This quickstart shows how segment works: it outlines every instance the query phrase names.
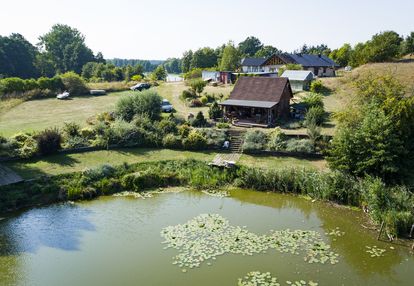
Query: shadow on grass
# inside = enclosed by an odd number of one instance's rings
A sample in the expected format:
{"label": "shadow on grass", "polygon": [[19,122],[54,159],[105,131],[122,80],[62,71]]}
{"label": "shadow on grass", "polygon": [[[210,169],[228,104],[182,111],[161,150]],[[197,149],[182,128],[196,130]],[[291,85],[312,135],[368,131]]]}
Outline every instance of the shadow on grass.
{"label": "shadow on grass", "polygon": [[71,157],[67,154],[57,154],[40,158],[24,159],[16,161],[9,162],[4,164],[18,174],[25,179],[30,179],[46,175],[52,175],[37,165],[44,163],[58,165],[55,167],[72,167],[81,162],[80,161]]}

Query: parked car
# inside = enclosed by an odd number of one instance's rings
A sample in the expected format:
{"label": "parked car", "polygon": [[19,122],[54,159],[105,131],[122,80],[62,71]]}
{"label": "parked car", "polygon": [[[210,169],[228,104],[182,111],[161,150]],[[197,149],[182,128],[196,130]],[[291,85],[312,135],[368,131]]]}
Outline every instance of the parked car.
{"label": "parked car", "polygon": [[135,85],[130,88],[131,90],[136,91],[140,91],[148,89],[151,87],[151,84],[147,83],[139,83]]}
{"label": "parked car", "polygon": [[173,111],[173,107],[170,102],[166,99],[163,99],[162,101],[161,108],[162,112],[171,112]]}

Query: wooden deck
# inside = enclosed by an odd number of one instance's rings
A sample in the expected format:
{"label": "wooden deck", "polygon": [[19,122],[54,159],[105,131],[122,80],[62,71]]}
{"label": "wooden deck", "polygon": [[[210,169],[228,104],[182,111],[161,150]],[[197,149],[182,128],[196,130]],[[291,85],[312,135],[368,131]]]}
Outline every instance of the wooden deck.
{"label": "wooden deck", "polygon": [[209,165],[213,166],[224,167],[229,168],[235,165],[240,158],[241,154],[233,153],[229,153],[231,154],[217,154]]}
{"label": "wooden deck", "polygon": [[24,180],[20,177],[20,176],[10,169],[4,166],[0,165],[0,186],[7,185],[19,182]]}

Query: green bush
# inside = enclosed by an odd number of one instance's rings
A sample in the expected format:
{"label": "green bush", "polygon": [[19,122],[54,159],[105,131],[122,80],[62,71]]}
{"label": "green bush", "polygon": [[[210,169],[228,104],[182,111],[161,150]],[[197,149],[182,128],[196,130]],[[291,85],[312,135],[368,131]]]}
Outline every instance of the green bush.
{"label": "green bush", "polygon": [[243,146],[243,150],[247,151],[256,150],[265,150],[268,143],[268,138],[267,134],[262,131],[258,130],[253,130],[255,131],[248,131],[245,136]]}
{"label": "green bush", "polygon": [[228,129],[230,128],[230,124],[225,122],[220,122],[216,124],[216,127],[219,129]]}
{"label": "green bush", "polygon": [[110,137],[110,143],[115,144],[119,146],[131,147],[132,146],[143,146],[146,144],[145,131],[133,124],[122,120],[116,120],[111,126],[111,132],[107,132]]}
{"label": "green bush", "polygon": [[156,120],[160,117],[161,111],[161,105],[162,99],[155,90],[148,90],[140,92],[130,95],[124,96],[118,100],[115,108],[117,116],[122,119],[129,122],[137,115],[144,115],[148,116],[152,120]]}
{"label": "green bush", "polygon": [[124,189],[131,191],[141,191],[150,188],[171,186],[175,186],[181,183],[180,179],[177,174],[171,171],[163,170],[156,168],[150,168],[146,170],[139,172],[126,175],[122,178],[121,183]]}
{"label": "green bush", "polygon": [[178,149],[182,147],[181,137],[180,139],[180,137],[170,133],[170,134],[165,135],[162,140],[162,143],[165,148],[176,149]]}
{"label": "green bush", "polygon": [[215,148],[220,148],[228,138],[227,133],[225,130],[215,129],[210,128],[200,129],[201,134],[206,138],[206,143],[208,147]]}
{"label": "green bush", "polygon": [[37,148],[40,154],[42,155],[46,155],[56,153],[60,148],[61,150],[62,137],[58,129],[56,128],[50,128],[52,129],[47,129],[43,131],[36,135]]}
{"label": "green bush", "polygon": [[309,94],[303,98],[302,97],[302,102],[305,104],[307,109],[314,107],[318,107],[322,108],[324,107],[323,96],[319,94],[315,93],[311,93]]}
{"label": "green bush", "polygon": [[67,138],[70,137],[80,136],[80,125],[74,122],[66,122],[64,123],[63,132]]}
{"label": "green bush", "polygon": [[289,139],[286,143],[286,149],[284,149],[288,152],[294,152],[311,153],[315,152],[315,148],[314,145],[311,140],[307,139]]}
{"label": "green bush", "polygon": [[318,80],[316,80],[311,83],[310,90],[313,93],[323,93],[327,91],[327,88],[323,85],[322,81]]}
{"label": "green bush", "polygon": [[165,135],[166,134],[172,133],[175,134],[178,132],[177,125],[173,120],[168,119],[164,119],[159,122],[158,123],[158,131]]}
{"label": "green bush", "polygon": [[206,105],[208,102],[208,98],[206,96],[202,96],[200,99],[201,103],[204,105]]}
{"label": "green bush", "polygon": [[207,124],[207,122],[202,112],[203,111],[199,111],[196,116],[191,122],[191,125],[194,127],[205,127]]}
{"label": "green bush", "polygon": [[11,137],[10,142],[14,150],[13,155],[16,155],[22,158],[29,158],[33,156],[37,153],[38,149],[36,140],[30,135],[28,134],[23,133],[19,133]]}
{"label": "green bush", "polygon": [[316,106],[308,109],[306,114],[305,117],[304,125],[308,127],[312,125],[320,126],[321,125],[325,122],[325,112],[323,108],[318,106]]}
{"label": "green bush", "polygon": [[42,90],[48,90],[55,91],[63,89],[64,87],[62,80],[59,76],[56,76],[52,78],[42,77],[40,77],[37,81],[38,87]]}
{"label": "green bush", "polygon": [[207,144],[207,140],[199,131],[195,130],[191,130],[188,136],[188,137],[183,140],[183,146],[185,149],[192,150],[201,150],[206,148]]}
{"label": "green bush", "polygon": [[209,115],[210,119],[216,120],[223,117],[223,113],[221,108],[220,107],[217,102],[213,102],[209,109]]}
{"label": "green bush", "polygon": [[83,95],[88,93],[88,89],[85,82],[82,77],[81,77],[77,74],[74,72],[65,72],[67,73],[61,75],[60,77],[62,81],[65,90],[69,92],[73,95]]}
{"label": "green bush", "polygon": [[17,92],[22,92],[26,91],[25,88],[25,80],[15,77],[11,77],[13,78],[7,78],[0,80],[1,91],[6,94]]}
{"label": "green bush", "polygon": [[268,148],[269,150],[276,151],[282,151],[286,149],[287,142],[287,138],[286,134],[283,133],[280,128],[275,128],[269,135]]}
{"label": "green bush", "polygon": [[85,147],[89,145],[89,144],[88,140],[81,136],[73,136],[65,139],[64,148],[70,148],[68,149],[76,148]]}
{"label": "green bush", "polygon": [[182,96],[180,96],[182,100],[193,99],[197,97],[197,95],[190,90],[184,90],[181,95]]}

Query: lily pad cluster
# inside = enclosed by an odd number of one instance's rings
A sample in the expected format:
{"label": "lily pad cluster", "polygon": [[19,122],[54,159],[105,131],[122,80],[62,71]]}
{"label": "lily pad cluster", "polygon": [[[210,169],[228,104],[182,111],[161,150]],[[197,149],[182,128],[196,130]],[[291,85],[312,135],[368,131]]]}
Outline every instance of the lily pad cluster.
{"label": "lily pad cluster", "polygon": [[316,286],[319,284],[318,283],[311,281],[306,281],[302,280],[296,281],[287,281],[283,284],[280,283],[276,277],[272,277],[271,273],[270,272],[262,273],[258,271],[252,271],[247,274],[244,278],[240,278],[238,282],[238,286],[277,286],[286,285],[307,286],[305,285],[312,286]]}
{"label": "lily pad cluster", "polygon": [[213,190],[203,190],[202,192],[207,195],[215,197],[221,197],[219,198],[225,197],[229,197],[230,195],[231,194],[228,191],[224,190],[211,189]]}
{"label": "lily pad cluster", "polygon": [[342,231],[338,228],[340,227],[336,227],[335,229],[330,230],[330,231],[325,233],[326,235],[336,237],[341,237],[346,234],[345,233],[345,232]]}
{"label": "lily pad cluster", "polygon": [[365,251],[370,254],[370,256],[374,258],[374,257],[378,257],[385,256],[383,255],[386,251],[385,249],[381,249],[374,245],[375,246],[369,247],[371,246],[366,246],[367,250]]}
{"label": "lily pad cluster", "polygon": [[185,223],[174,226],[168,226],[162,230],[161,235],[164,239],[165,249],[172,248],[177,249],[180,253],[173,258],[173,263],[183,268],[191,268],[198,267],[205,261],[208,265],[219,256],[228,253],[246,255],[250,255],[264,253],[269,249],[275,249],[283,253],[299,254],[304,251],[305,255],[304,260],[310,263],[324,263],[329,261],[332,264],[337,263],[339,255],[330,250],[330,246],[324,243],[319,233],[315,231],[289,230],[273,231],[267,235],[258,235],[248,231],[245,227],[231,226],[227,220],[217,214],[202,214]]}

